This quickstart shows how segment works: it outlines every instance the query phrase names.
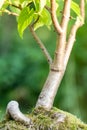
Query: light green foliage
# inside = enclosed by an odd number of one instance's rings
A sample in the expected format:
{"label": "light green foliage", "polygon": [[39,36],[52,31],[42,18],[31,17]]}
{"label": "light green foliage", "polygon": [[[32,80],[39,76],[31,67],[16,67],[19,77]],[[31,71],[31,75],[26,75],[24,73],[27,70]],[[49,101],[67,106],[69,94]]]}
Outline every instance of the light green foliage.
{"label": "light green foliage", "polygon": [[[18,15],[16,16],[18,19],[18,31],[21,37],[23,36],[23,33],[26,28],[30,25],[33,24],[34,26],[34,28],[35,30],[45,25],[46,26],[49,28],[50,28],[52,21],[51,23],[51,18],[49,9],[46,8],[47,7],[49,8],[50,6],[50,0],[5,0],[7,1],[2,0],[0,7],[1,7],[1,12],[7,12],[8,14],[8,10],[9,11],[7,7],[9,6],[10,7],[10,11],[13,13],[15,13]],[[72,1],[71,8],[76,14],[76,15],[80,16],[80,10],[79,6],[76,2]],[[57,0],[56,3],[57,15],[58,16],[61,10],[60,11],[61,4],[62,6],[64,1]]]}
{"label": "light green foliage", "polygon": [[20,34],[21,38],[23,36],[23,32],[28,26],[32,21],[34,14],[34,10],[32,8],[31,10],[27,7],[23,8],[23,10],[21,12],[19,17],[18,18],[18,30]]}
{"label": "light green foliage", "polygon": [[72,1],[71,6],[72,10],[78,15],[80,15],[80,10],[79,5]]}
{"label": "light green foliage", "polygon": [[36,25],[35,23],[34,28],[35,30],[39,28],[40,27],[44,26],[45,25],[49,28],[50,28],[51,22],[51,18],[49,12],[45,9],[43,9],[42,13],[41,13],[39,18],[38,21],[37,23],[36,21]]}
{"label": "light green foliage", "polygon": [[[43,7],[46,5],[46,0],[44,1],[40,0],[42,1],[37,0],[36,2],[35,0],[30,3],[29,7],[24,7],[27,8],[28,11],[26,12],[23,8],[19,16],[18,25],[18,29],[21,36],[23,35],[23,33],[27,26],[34,23],[34,28],[35,30],[40,27],[46,25],[48,28],[51,24],[51,20],[49,12]],[[28,18],[25,18],[26,16]],[[21,28],[20,26],[21,24]],[[25,17],[24,16],[25,14]]]}
{"label": "light green foliage", "polygon": [[71,7],[72,9],[76,14],[77,15],[81,18],[79,19],[82,19],[80,12],[80,8],[78,4],[76,2],[72,1],[71,3]]}

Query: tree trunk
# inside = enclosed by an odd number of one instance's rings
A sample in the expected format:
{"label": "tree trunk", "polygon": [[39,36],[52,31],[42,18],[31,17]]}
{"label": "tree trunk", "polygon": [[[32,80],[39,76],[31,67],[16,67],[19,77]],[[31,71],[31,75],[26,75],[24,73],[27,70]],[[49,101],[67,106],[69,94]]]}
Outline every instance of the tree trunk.
{"label": "tree trunk", "polygon": [[64,71],[59,71],[59,72],[55,70],[50,70],[48,77],[45,83],[40,95],[37,102],[36,107],[42,107],[48,110],[50,110],[52,108],[55,96],[57,92],[59,86],[64,74]]}

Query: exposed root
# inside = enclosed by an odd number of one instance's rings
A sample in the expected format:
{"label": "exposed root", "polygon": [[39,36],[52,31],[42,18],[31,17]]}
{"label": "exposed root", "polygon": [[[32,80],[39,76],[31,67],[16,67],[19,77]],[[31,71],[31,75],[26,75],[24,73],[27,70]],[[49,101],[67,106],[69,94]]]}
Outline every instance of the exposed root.
{"label": "exposed root", "polygon": [[10,101],[7,106],[6,113],[6,118],[9,119],[11,118],[15,120],[16,121],[20,122],[26,125],[30,125],[31,123],[31,119],[27,117],[20,111],[18,102],[16,101]]}

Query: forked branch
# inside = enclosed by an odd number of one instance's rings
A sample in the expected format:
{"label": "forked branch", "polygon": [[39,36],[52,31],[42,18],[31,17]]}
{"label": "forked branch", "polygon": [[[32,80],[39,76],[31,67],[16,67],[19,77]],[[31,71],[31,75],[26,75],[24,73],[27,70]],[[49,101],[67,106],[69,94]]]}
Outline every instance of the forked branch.
{"label": "forked branch", "polygon": [[52,67],[52,70],[54,68],[59,71],[63,70],[64,69],[63,65],[64,67],[64,55],[66,43],[66,40],[67,28],[70,16],[70,12],[71,0],[65,0],[64,2],[63,15],[61,21],[61,25],[60,25],[62,29],[62,33],[58,36],[57,41],[55,53],[54,59],[54,63]]}

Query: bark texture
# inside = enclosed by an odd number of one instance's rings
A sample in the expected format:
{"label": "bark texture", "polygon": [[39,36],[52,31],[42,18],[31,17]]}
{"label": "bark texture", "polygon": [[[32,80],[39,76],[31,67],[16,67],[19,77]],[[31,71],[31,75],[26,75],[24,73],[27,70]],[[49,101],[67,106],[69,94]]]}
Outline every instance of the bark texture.
{"label": "bark texture", "polygon": [[8,120],[5,119],[4,121],[0,122],[0,130],[87,130],[87,125],[82,122],[74,116],[71,114],[63,111],[56,108],[53,108],[49,111],[45,110],[42,108],[37,108],[37,109],[35,108],[32,112],[31,114],[27,115],[27,117],[31,118],[32,122],[32,124],[28,126],[29,125],[24,125],[24,124],[10,119]]}
{"label": "bark texture", "polygon": [[63,76],[64,71],[59,71],[59,72],[55,70],[51,70],[49,73],[48,77],[46,81],[46,83],[45,83],[40,95],[37,103],[36,106],[36,107],[40,106],[38,107],[44,107],[48,110],[51,109],[52,105],[53,106],[54,99],[57,92],[58,86],[59,86]]}

